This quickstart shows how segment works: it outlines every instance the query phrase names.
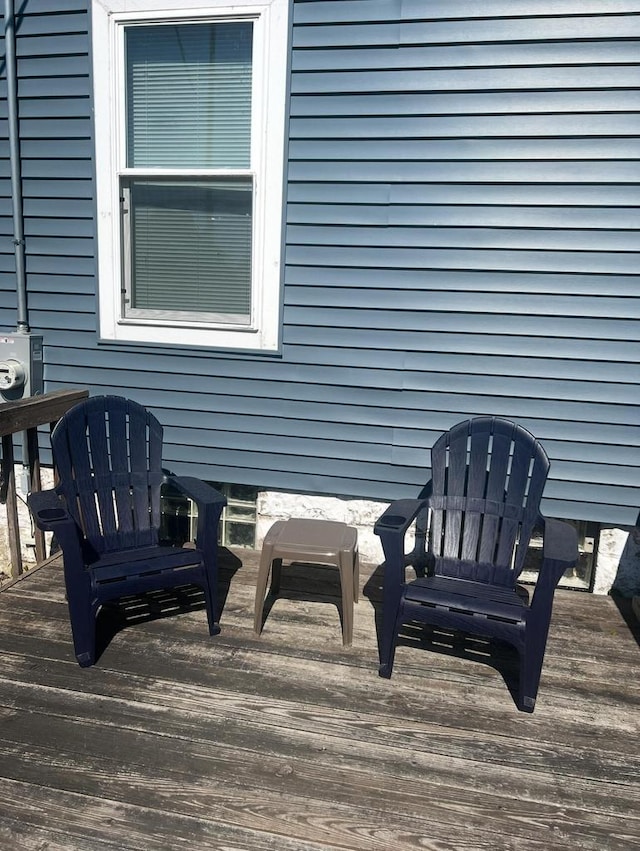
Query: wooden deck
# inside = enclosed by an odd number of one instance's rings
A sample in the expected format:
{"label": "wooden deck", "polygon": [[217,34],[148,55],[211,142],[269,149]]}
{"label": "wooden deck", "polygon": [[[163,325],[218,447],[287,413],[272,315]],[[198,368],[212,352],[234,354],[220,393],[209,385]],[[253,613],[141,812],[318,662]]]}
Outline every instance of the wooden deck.
{"label": "wooden deck", "polygon": [[[131,606],[102,620],[107,646],[94,669],[80,670],[73,657],[59,564],[42,568],[0,593],[0,848],[4,851],[67,851],[71,849],[277,851],[446,849],[590,849],[606,851],[640,849],[640,649],[637,638],[612,599],[569,592],[558,593],[537,708],[533,715],[518,714],[506,685],[512,665],[507,655],[494,666],[467,659],[461,648],[430,652],[409,643],[399,649],[393,679],[378,678],[374,601],[379,597],[380,571],[364,571],[365,595],[356,608],[353,649],[342,649],[337,607],[337,571],[293,567],[283,574],[283,592],[290,581],[291,594],[273,605],[260,640],[251,633],[257,556],[245,552],[225,557],[226,598],[221,635],[210,640],[199,598],[177,601],[191,610],[174,617],[156,616],[173,601],[159,599],[153,609]],[[140,621],[116,631],[123,617]]]}

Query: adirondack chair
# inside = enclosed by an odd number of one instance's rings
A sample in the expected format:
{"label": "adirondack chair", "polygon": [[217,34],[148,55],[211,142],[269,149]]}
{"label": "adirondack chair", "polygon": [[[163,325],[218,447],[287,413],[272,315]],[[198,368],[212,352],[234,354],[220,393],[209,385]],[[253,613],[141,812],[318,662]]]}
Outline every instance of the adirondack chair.
{"label": "adirondack chair", "polygon": [[[534,710],[544,656],[555,588],[565,571],[575,565],[578,556],[576,529],[565,522],[544,518],[538,510],[549,468],[548,456],[532,434],[517,424],[501,418],[481,417],[458,424],[438,439],[432,449],[432,478],[417,499],[403,499],[392,503],[375,524],[374,531],[380,537],[384,552],[383,620],[380,647],[380,676],[391,677],[399,632],[404,624],[414,622],[505,641],[517,648],[520,665],[518,708],[528,713]],[[530,604],[526,590],[517,583],[534,529],[543,532],[543,559]],[[405,534],[415,519],[415,547],[405,556]],[[404,570],[411,563],[417,578],[408,581]]]}
{"label": "adirondack chair", "polygon": [[[210,635],[219,633],[216,609],[218,521],[226,498],[197,478],[173,476],[163,473],[161,457],[163,430],[157,419],[137,403],[117,396],[92,397],[72,408],[55,426],[51,438],[54,461],[60,482],[55,489],[31,494],[27,500],[37,526],[54,533],[63,553],[65,584],[76,657],[81,667],[91,666],[96,659],[96,615],[104,603],[121,597],[193,584],[203,588]],[[162,483],[170,483],[195,501],[198,508],[197,549],[161,545],[159,541],[160,513],[160,492]]]}

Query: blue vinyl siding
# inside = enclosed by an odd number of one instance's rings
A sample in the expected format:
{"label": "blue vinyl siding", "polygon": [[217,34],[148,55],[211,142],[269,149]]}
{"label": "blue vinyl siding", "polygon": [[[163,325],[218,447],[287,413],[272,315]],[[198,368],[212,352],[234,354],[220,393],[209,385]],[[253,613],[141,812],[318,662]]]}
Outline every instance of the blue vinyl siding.
{"label": "blue vinyl siding", "polygon": [[[349,362],[394,372],[400,416],[394,424],[390,457],[397,465],[415,466],[437,431],[470,414],[497,413],[519,419],[545,441],[553,460],[546,510],[567,516],[635,522],[638,512],[640,306],[638,282],[639,82],[640,3],[457,2],[297,2],[292,87],[288,213],[287,342],[321,353],[335,343]],[[382,396],[376,415],[389,412]]]}
{"label": "blue vinyl siding", "polygon": [[[441,431],[467,416],[495,413],[517,419],[543,440],[553,462],[544,510],[553,515],[625,524],[636,522],[640,505],[640,238],[640,0],[432,0],[295,0],[289,131],[283,343],[281,356],[253,356],[201,350],[100,344],[96,332],[96,262],[88,2],[28,0],[18,31],[20,119],[30,323],[44,337],[46,389],[87,385],[91,391],[124,393],[151,407],[166,426],[167,465],[211,479],[308,492],[387,499],[415,494],[428,476],[428,450]],[[8,331],[16,319],[4,73],[0,82],[0,327]]]}

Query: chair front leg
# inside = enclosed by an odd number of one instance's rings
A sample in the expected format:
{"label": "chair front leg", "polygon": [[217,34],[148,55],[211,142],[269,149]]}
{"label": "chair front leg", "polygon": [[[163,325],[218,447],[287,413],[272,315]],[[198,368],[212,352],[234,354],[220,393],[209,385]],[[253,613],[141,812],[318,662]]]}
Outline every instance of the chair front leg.
{"label": "chair front leg", "polygon": [[520,669],[518,707],[520,711],[529,712],[534,711],[544,659],[550,618],[546,618],[546,623],[536,623],[535,628],[528,633],[523,646],[519,651],[520,661]]}
{"label": "chair front leg", "polygon": [[385,595],[383,607],[382,633],[379,656],[380,660],[379,675],[387,679],[391,677],[393,669],[398,632],[401,625],[400,617],[402,592],[401,588],[397,593]]}
{"label": "chair front leg", "polygon": [[75,655],[80,667],[90,667],[95,663],[96,649],[96,619],[99,607],[98,602],[94,595],[88,574],[83,577],[81,581],[66,582],[66,593]]}
{"label": "chair front leg", "polygon": [[205,596],[206,611],[209,631],[209,635],[213,636],[219,634],[221,630],[217,617],[217,596],[214,588],[212,588],[210,572],[204,569],[204,578],[203,589]]}
{"label": "chair front leg", "polygon": [[380,660],[379,673],[381,677],[390,678],[392,673],[398,632],[401,625],[401,615],[402,599],[404,591],[404,533],[382,531],[380,535],[385,556],[383,590],[382,629],[380,643]]}

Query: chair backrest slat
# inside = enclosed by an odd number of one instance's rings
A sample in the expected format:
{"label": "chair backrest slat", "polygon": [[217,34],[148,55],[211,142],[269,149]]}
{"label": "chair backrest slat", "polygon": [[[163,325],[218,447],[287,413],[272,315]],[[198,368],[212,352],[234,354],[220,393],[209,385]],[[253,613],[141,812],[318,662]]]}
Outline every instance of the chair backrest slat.
{"label": "chair backrest slat", "polygon": [[[486,461],[491,433],[490,427],[491,423],[488,419],[477,419],[469,436],[467,498],[483,500],[485,496],[487,473]],[[467,512],[464,519],[464,527],[461,551],[461,558],[465,560],[474,561],[478,559],[478,544],[481,537],[482,523],[482,515],[478,512]]]}
{"label": "chair backrest slat", "polygon": [[[452,430],[447,455],[446,494],[454,497],[463,496],[466,491],[467,469],[467,434],[461,430],[457,431]],[[444,528],[444,544],[445,552],[458,552],[459,548],[463,515],[462,511],[453,508],[446,513],[446,522]]]}
{"label": "chair backrest slat", "polygon": [[[111,397],[109,401],[108,419],[109,437],[109,454],[113,471],[120,471],[120,475],[114,476],[113,485],[113,492],[115,507],[117,514],[117,525],[121,535],[121,541],[127,545],[134,546],[136,539],[136,530],[132,502],[133,497],[131,491],[132,483],[128,475],[123,475],[121,471],[128,471],[130,467],[129,460],[129,449],[127,417],[127,406],[128,400]],[[107,416],[105,411],[105,421]]]}
{"label": "chair backrest slat", "polygon": [[117,534],[117,526],[115,513],[108,437],[107,432],[107,419],[104,408],[94,407],[87,412],[87,425],[85,441],[88,441],[92,466],[93,484],[95,495],[96,517],[108,549]]}
{"label": "chair backrest slat", "polygon": [[134,525],[139,534],[143,534],[149,526],[151,521],[151,506],[149,488],[149,484],[146,479],[149,461],[148,454],[146,427],[146,420],[134,417],[129,419],[129,461],[132,479],[133,499]]}
{"label": "chair backrest slat", "polygon": [[[57,425],[52,435],[56,463],[61,483],[65,483],[64,493],[69,509],[77,523],[82,527],[87,537],[92,538],[100,535],[100,526],[96,508],[95,495],[92,485],[92,461],[85,428],[79,418],[70,417],[71,410]],[[54,439],[57,431],[62,432],[61,422],[69,416],[68,426],[64,440],[60,442],[62,451],[56,453]]]}

